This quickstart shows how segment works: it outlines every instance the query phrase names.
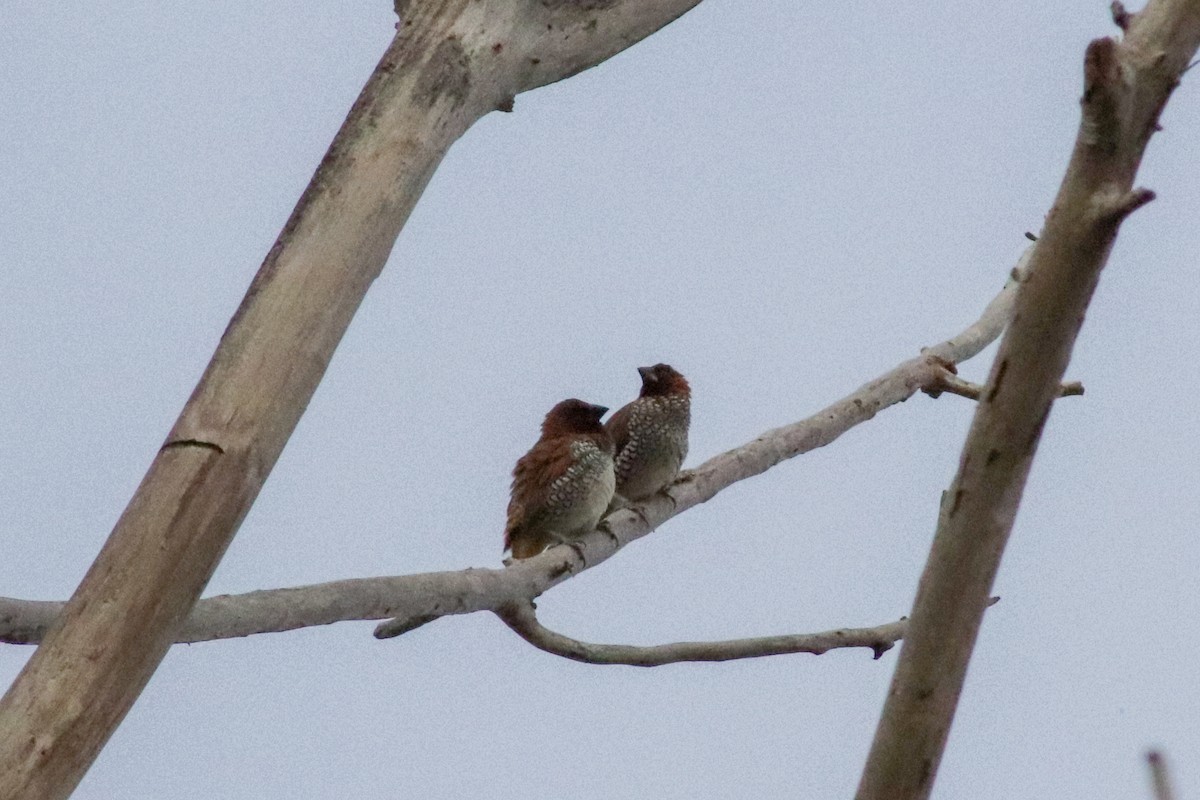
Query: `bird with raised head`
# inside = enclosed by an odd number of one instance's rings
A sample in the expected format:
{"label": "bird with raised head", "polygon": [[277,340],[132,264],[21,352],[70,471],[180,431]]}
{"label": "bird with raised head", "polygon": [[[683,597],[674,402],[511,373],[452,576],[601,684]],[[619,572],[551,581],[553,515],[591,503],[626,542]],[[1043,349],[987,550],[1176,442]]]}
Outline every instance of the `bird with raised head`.
{"label": "bird with raised head", "polygon": [[615,444],[616,503],[641,501],[657,493],[674,480],[687,454],[690,419],[690,387],[684,376],[667,364],[660,363],[653,366],[637,368],[642,380],[639,397],[617,411],[605,425]]}
{"label": "bird with raised head", "polygon": [[551,544],[572,542],[595,528],[613,497],[615,482],[612,440],[599,420],[609,409],[569,398],[555,405],[545,417],[538,442],[517,463],[514,470],[504,541],[505,550],[511,548],[513,559],[523,559],[537,555]]}

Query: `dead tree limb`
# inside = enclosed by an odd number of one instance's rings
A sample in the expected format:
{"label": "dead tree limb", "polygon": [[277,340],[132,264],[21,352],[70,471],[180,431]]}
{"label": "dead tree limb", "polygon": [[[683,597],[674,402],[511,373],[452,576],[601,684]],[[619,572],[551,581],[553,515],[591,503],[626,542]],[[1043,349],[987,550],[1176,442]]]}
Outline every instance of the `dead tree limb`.
{"label": "dead tree limb", "polygon": [[178,633],[301,416],[369,285],[381,270],[408,215],[449,146],[477,119],[496,108],[510,109],[516,93],[571,76],[628,47],[689,10],[699,0],[613,0],[601,3],[442,0],[398,5],[397,34],[365,86],[227,328],[209,366],[91,569],[0,704],[0,797],[45,800],[68,797],[140,693]]}
{"label": "dead tree limb", "polygon": [[983,614],[1038,443],[1091,298],[1123,219],[1154,197],[1148,190],[1132,188],[1137,168],[1163,108],[1200,43],[1200,0],[1152,0],[1142,13],[1117,13],[1126,33],[1122,42],[1103,37],[1090,43],[1085,58],[1081,124],[1067,171],[1034,253],[1028,277],[1022,281],[1013,320],[1002,341],[963,450],[958,473],[944,497],[937,533],[917,592],[909,629],[857,794],[859,800],[906,800],[929,797],[949,731]]}
{"label": "dead tree limb", "polygon": [[[546,629],[537,618],[535,605],[530,601],[520,600],[500,607],[494,611],[504,623],[528,643],[548,653],[587,664],[651,667],[687,662],[718,662],[778,655],[805,653],[820,655],[835,649],[868,648],[876,661],[902,639],[907,628],[907,618],[869,628],[844,628],[809,634],[792,634],[717,641],[685,642],[645,646],[586,643]],[[1000,598],[993,597],[989,604],[997,603]]]}
{"label": "dead tree limb", "polygon": [[[586,536],[581,547],[586,560],[572,547],[559,547],[504,569],[470,569],[392,577],[341,580],[320,584],[213,597],[199,601],[175,640],[188,643],[283,631],[350,620],[397,618],[382,625],[376,634],[382,638],[398,635],[442,616],[494,610],[516,601],[530,601],[581,571],[599,564],[621,547],[645,535],[669,519],[708,500],[728,486],[761,473],[783,461],[832,442],[842,434],[919,391],[940,386],[954,364],[972,358],[999,337],[1011,314],[1018,281],[1009,280],[976,321],[947,341],[927,349],[807,419],[766,432],[746,444],[715,457],[680,477],[666,494],[634,510],[617,511],[606,520],[606,529]],[[0,598],[0,641],[19,644],[38,643],[62,608],[63,603]],[[1021,276],[1032,254],[1032,248],[1025,251],[1013,273]]]}
{"label": "dead tree limb", "polygon": [[599,665],[620,665],[653,667],[684,662],[717,662],[777,655],[804,653],[820,655],[834,649],[868,648],[877,660],[903,637],[908,621],[903,619],[870,628],[839,629],[810,634],[780,635],[731,640],[702,642],[677,642],[663,645],[643,646],[587,643],[561,635],[542,626],[530,601],[520,601],[499,608],[495,612],[500,619],[529,644],[546,652],[584,663]]}

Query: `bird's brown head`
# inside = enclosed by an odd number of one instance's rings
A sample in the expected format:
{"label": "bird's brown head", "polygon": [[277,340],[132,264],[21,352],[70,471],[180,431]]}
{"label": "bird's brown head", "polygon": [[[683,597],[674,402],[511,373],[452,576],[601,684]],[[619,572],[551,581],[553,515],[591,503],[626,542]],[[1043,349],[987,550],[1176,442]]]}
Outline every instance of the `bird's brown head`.
{"label": "bird's brown head", "polygon": [[542,434],[543,438],[574,434],[590,434],[604,432],[599,419],[608,411],[607,407],[587,403],[577,399],[569,399],[560,402],[554,406],[546,416],[542,426]]}
{"label": "bird's brown head", "polygon": [[645,367],[639,367],[638,371],[642,378],[641,397],[656,396],[662,396],[676,394],[690,395],[690,387],[684,376],[669,365],[660,363],[653,366]]}

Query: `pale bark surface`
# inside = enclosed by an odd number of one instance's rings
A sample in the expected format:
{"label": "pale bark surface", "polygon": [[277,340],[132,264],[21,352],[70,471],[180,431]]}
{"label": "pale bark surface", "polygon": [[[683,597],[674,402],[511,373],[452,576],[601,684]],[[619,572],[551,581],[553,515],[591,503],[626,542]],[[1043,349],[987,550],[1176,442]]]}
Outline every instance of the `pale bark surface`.
{"label": "pale bark surface", "polygon": [[497,616],[528,643],[546,652],[583,663],[599,665],[618,665],[653,667],[684,662],[714,662],[802,653],[821,655],[831,650],[847,648],[868,648],[877,659],[903,637],[907,624],[906,618],[871,628],[839,629],[809,634],[769,636],[723,641],[679,642],[650,646],[588,643],[568,637],[545,628],[537,618],[533,603],[515,602],[496,611]]}
{"label": "pale bark surface", "polygon": [[1200,0],[1157,0],[1133,17],[1115,5],[1114,15],[1127,32],[1123,41],[1103,38],[1089,44],[1085,62],[1081,125],[1069,166],[1019,292],[1012,322],[1005,334],[963,450],[958,473],[944,498],[937,533],[917,592],[910,625],[857,795],[862,800],[903,800],[930,796],[979,628],[1038,443],[1091,298],[1123,219],[1154,196],[1131,185],[1162,108],[1200,43]]}
{"label": "pale bark surface", "polygon": [[[199,601],[175,639],[179,642],[195,642],[276,632],[349,620],[395,618],[377,629],[381,638],[402,634],[442,616],[504,609],[514,602],[529,601],[582,571],[600,564],[625,545],[648,534],[669,519],[705,502],[735,483],[755,476],[787,460],[828,444],[847,431],[923,390],[931,393],[959,391],[961,383],[946,366],[972,358],[998,338],[1010,317],[1018,283],[1011,278],[974,323],[948,340],[929,348],[806,419],[765,432],[746,444],[715,457],[681,476],[664,494],[632,510],[617,511],[608,518],[605,529],[584,537],[580,550],[561,546],[503,569],[478,568],[392,577],[342,580],[321,584],[213,597]],[[62,609],[61,603],[0,598],[0,642],[37,643]],[[1034,251],[1031,246],[1012,271],[1020,275]]]}
{"label": "pale bark surface", "polygon": [[[1063,187],[1020,284],[1007,286],[978,322],[807,419],[770,431],[680,477],[664,495],[613,516],[576,549],[561,547],[504,569],[479,569],[357,580],[196,600],[285,446],[369,285],[378,274],[416,201],[450,145],[483,114],[510,108],[516,94],[585,70],[655,31],[695,5],[699,0],[607,0],[589,3],[445,0],[433,3],[398,3],[399,29],[252,284],[201,380],[95,563],[68,603],[0,599],[0,641],[42,644],[0,703],[0,798],[65,798],[71,793],[151,676],[172,642],[206,641],[357,619],[388,619],[375,634],[386,639],[450,614],[492,611],[534,646],[577,661],[649,665],[861,646],[880,653],[902,636],[907,638],[860,788],[859,797],[928,797],[943,752],[970,654],[1043,425],[1055,396],[1077,392],[1061,383],[1075,337],[1121,221],[1152,196],[1130,188],[1158,115],[1200,41],[1200,0],[1157,0],[1142,14],[1114,13],[1128,34],[1125,41],[1098,40],[1087,51],[1083,122]],[[981,403],[955,480],[944,499],[938,532],[910,620],[871,628],[725,642],[686,642],[650,647],[589,644],[546,630],[534,616],[531,600],[731,485],[825,444],[921,390],[977,397]],[[999,335],[1014,320],[984,388],[953,378],[952,365],[973,356]]]}
{"label": "pale bark surface", "polygon": [[406,219],[450,144],[484,113],[510,105],[516,93],[566,77],[602,61],[678,17],[699,0],[575,3],[446,0],[435,3],[398,4],[397,34],[366,85],[232,319],[207,370],[93,566],[39,648],[0,702],[0,796],[36,800],[68,797],[135,700],[168,649],[266,479],[312,395],[367,288],[381,270]]}

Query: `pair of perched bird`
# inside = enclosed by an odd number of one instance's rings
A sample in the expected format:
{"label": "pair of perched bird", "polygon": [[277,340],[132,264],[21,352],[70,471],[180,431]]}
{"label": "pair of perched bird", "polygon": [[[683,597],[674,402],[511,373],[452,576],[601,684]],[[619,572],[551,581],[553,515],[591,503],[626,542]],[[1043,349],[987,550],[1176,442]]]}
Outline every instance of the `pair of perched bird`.
{"label": "pair of perched bird", "polygon": [[516,463],[505,531],[505,546],[516,560],[535,556],[551,544],[573,541],[594,529],[608,509],[649,498],[667,486],[676,476],[687,454],[690,417],[690,387],[684,376],[665,363],[637,369],[643,379],[639,397],[616,412],[606,424],[599,421],[609,409],[571,398],[557,403],[545,417],[537,444]]}

